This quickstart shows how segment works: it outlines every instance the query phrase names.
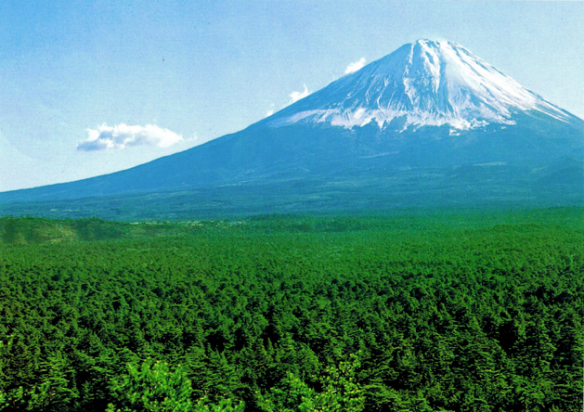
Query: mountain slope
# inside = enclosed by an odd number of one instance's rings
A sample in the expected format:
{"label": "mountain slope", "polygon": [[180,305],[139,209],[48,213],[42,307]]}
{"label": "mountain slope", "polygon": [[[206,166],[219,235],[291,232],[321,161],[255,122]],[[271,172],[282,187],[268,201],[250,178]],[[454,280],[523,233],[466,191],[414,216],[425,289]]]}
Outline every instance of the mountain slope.
{"label": "mountain slope", "polygon": [[[584,121],[555,106],[498,71],[462,47],[452,43],[422,40],[402,47],[393,53],[343,78],[240,132],[222,137],[197,147],[124,171],[75,182],[0,194],[0,203],[50,201],[102,196],[148,196],[154,193],[164,193],[175,200],[173,193],[221,190],[227,200],[231,189],[238,193],[237,201],[245,207],[247,192],[267,199],[265,206],[268,212],[275,193],[283,199],[294,198],[296,203],[315,195],[331,188],[364,188],[379,199],[373,202],[392,206],[380,198],[391,195],[394,203],[401,194],[416,193],[419,198],[431,193],[444,200],[457,195],[464,204],[466,193],[475,193],[473,202],[480,203],[480,198],[528,204],[536,199],[552,204],[579,202],[584,182],[579,166],[584,159]],[[340,202],[350,207],[355,198],[348,197]],[[189,199],[181,198],[181,207],[188,208]]]}

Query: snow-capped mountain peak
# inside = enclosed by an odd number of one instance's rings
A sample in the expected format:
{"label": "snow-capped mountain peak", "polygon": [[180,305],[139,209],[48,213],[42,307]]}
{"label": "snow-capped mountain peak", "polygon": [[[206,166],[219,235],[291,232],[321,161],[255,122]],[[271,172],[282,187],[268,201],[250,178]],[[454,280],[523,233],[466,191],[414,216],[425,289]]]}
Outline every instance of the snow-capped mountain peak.
{"label": "snow-capped mountain peak", "polygon": [[490,123],[513,124],[514,112],[535,110],[566,122],[570,115],[522,86],[458,44],[446,41],[419,40],[414,43],[405,45],[394,52],[364,67],[355,73],[345,76],[269,118],[269,126],[276,127],[296,123],[322,123],[349,128],[366,125],[374,121],[381,128],[389,127],[394,119],[400,119],[394,125],[404,129],[411,125],[415,127],[448,125],[453,129],[469,129],[483,126]]}

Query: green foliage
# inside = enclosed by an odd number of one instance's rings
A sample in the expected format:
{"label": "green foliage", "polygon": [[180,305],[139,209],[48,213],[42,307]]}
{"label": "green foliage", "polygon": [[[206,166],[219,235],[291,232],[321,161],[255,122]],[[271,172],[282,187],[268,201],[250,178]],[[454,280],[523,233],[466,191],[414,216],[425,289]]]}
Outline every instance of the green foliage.
{"label": "green foliage", "polygon": [[192,399],[193,393],[191,382],[186,373],[180,365],[171,370],[166,362],[154,362],[150,359],[140,363],[132,362],[127,364],[127,373],[123,375],[112,378],[109,389],[114,401],[108,405],[106,412],[138,412],[142,411],[161,412],[169,411],[182,412],[244,412],[245,402],[240,402],[235,405],[231,399],[222,399],[216,404],[211,404],[206,397],[200,399],[193,405]]}
{"label": "green foliage", "polygon": [[301,412],[312,411],[316,409],[316,395],[314,389],[309,388],[307,384],[290,372],[289,371],[281,382],[279,386],[271,389],[268,396],[264,396],[258,392],[257,395],[257,405],[263,411]]}
{"label": "green foliage", "polygon": [[173,372],[166,362],[154,362],[148,360],[139,365],[132,363],[127,364],[127,374],[112,379],[110,390],[115,399],[115,403],[108,406],[107,412],[137,412],[144,411],[163,412],[167,411],[188,412],[192,410],[191,397],[192,393],[191,382],[179,365]]}
{"label": "green foliage", "polygon": [[70,219],[53,219],[26,217],[27,218],[0,217],[0,243],[11,244],[46,244],[69,243],[141,238],[157,236],[175,236],[181,234],[196,232],[204,229],[205,225],[200,222],[182,222],[178,223],[158,222],[125,223],[108,221],[96,218],[90,218],[74,220]]}
{"label": "green foliage", "polygon": [[356,356],[353,356],[352,362],[341,362],[338,368],[332,367],[327,367],[325,377],[322,382],[323,390],[321,394],[315,398],[315,402],[322,411],[340,412],[344,411],[349,412],[359,412],[363,410],[365,398],[363,389],[357,381],[355,370],[361,366]]}
{"label": "green foliage", "polygon": [[581,208],[497,213],[343,217],[274,216],[222,221],[130,224],[97,220],[70,221],[0,218],[0,411],[104,411],[175,410],[256,412],[269,410],[418,411],[581,411],[584,295],[584,220]]}
{"label": "green foliage", "polygon": [[194,412],[245,412],[245,402],[240,402],[236,404],[233,400],[229,399],[224,399],[220,400],[218,404],[209,404],[207,398],[204,398],[199,400],[192,410]]}
{"label": "green foliage", "polygon": [[361,412],[364,408],[364,392],[360,385],[356,382],[355,371],[360,365],[355,356],[352,362],[341,362],[339,368],[333,367],[326,368],[325,375],[319,382],[323,390],[319,392],[309,386],[292,372],[287,372],[285,377],[277,386],[272,388],[267,395],[257,394],[257,404],[260,409],[267,412],[273,411],[290,412],[315,412],[319,411],[342,412]]}

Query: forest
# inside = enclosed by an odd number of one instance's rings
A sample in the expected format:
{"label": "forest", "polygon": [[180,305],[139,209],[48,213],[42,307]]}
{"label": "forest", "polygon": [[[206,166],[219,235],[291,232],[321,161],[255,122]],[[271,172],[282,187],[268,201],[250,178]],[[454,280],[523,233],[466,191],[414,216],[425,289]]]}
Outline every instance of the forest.
{"label": "forest", "polygon": [[93,411],[298,412],[545,411],[568,412],[582,410],[584,283],[584,208],[550,208],[533,210],[445,211],[383,215],[269,215],[216,220],[117,222],[95,219],[62,220],[26,217],[0,217],[0,411]]}

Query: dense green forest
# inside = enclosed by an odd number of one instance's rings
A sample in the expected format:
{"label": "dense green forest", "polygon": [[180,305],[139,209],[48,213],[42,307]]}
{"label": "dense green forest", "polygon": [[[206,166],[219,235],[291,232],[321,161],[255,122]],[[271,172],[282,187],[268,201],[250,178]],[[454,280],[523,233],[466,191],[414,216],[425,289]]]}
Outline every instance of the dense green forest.
{"label": "dense green forest", "polygon": [[0,218],[0,411],[285,411],[582,411],[584,280],[584,210],[576,207],[529,211],[451,212],[379,216],[262,216],[206,221],[120,223],[96,219],[58,220],[31,218]]}

